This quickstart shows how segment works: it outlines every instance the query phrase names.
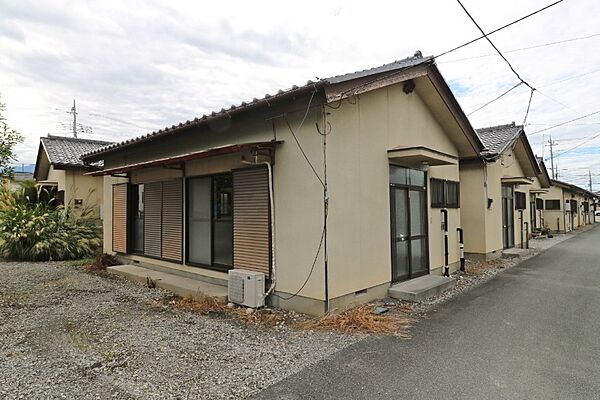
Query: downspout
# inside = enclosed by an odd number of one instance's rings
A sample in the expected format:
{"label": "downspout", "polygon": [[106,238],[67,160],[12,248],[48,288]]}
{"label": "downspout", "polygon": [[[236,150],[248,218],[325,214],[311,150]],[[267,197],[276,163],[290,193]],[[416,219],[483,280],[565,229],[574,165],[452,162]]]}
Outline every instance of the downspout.
{"label": "downspout", "polygon": [[275,239],[275,224],[274,201],[273,178],[272,167],[271,163],[267,161],[264,161],[260,163],[266,165],[268,170],[269,190],[270,215],[271,233],[271,284],[268,290],[265,295],[265,298],[269,296],[273,291],[276,285],[276,262]]}
{"label": "downspout", "polygon": [[523,223],[524,225],[523,216],[523,210],[519,210],[520,231],[520,248],[523,249],[524,247],[524,242]]}
{"label": "downspout", "polygon": [[460,271],[464,272],[465,271],[465,267],[464,244],[464,232],[462,228],[457,228],[459,242],[459,246],[460,266]]}
{"label": "downspout", "polygon": [[264,296],[266,298],[273,292],[276,285],[276,269],[275,234],[274,201],[273,179],[272,166],[270,162],[266,161],[257,162],[258,155],[255,155],[255,161],[253,162],[242,160],[242,163],[246,164],[255,165],[263,164],[267,166],[268,173],[269,191],[270,222],[271,258],[271,284]]}
{"label": "downspout", "polygon": [[448,240],[448,213],[447,209],[442,209],[441,212],[443,217],[442,228],[444,239],[444,265],[443,276],[448,277],[450,276],[449,271],[449,252],[448,245],[449,247]]}

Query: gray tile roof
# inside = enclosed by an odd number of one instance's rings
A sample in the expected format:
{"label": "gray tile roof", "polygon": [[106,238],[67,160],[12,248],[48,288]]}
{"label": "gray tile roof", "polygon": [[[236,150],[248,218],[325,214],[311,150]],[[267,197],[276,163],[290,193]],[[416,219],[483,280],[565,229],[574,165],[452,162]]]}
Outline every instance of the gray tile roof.
{"label": "gray tile roof", "polygon": [[86,167],[82,161],[80,157],[84,154],[112,144],[112,142],[94,140],[59,136],[48,135],[48,137],[42,137],[41,141],[51,164],[56,166],[79,167]]}
{"label": "gray tile roof", "polygon": [[118,148],[131,145],[153,139],[157,136],[173,133],[175,131],[193,126],[197,126],[213,119],[250,109],[255,108],[261,105],[268,104],[304,92],[316,90],[325,86],[344,82],[359,78],[370,76],[386,72],[397,71],[423,64],[434,62],[434,56],[423,57],[420,51],[416,51],[414,56],[392,62],[378,67],[336,76],[320,79],[316,82],[309,80],[305,85],[299,86],[295,85],[288,89],[284,90],[280,90],[275,94],[266,94],[261,99],[255,98],[251,101],[242,103],[238,105],[232,105],[227,109],[222,109],[193,119],[140,136],[120,142],[111,144],[105,147],[89,151],[84,154],[84,158],[97,155],[111,151]]}
{"label": "gray tile roof", "polygon": [[523,130],[523,125],[517,125],[513,122],[510,124],[502,125],[477,129],[476,130],[477,134],[487,150],[489,155],[500,155],[516,141]]}

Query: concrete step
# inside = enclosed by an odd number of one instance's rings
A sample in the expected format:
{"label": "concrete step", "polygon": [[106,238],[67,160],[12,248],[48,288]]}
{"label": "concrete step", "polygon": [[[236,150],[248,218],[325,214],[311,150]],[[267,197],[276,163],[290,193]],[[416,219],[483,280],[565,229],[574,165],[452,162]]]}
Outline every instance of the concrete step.
{"label": "concrete step", "polygon": [[513,248],[506,249],[502,251],[502,257],[507,258],[522,258],[532,254],[533,253],[533,249],[523,249],[515,247]]}
{"label": "concrete step", "polygon": [[213,297],[222,302],[227,302],[227,287],[209,283],[199,280],[159,271],[134,265],[120,265],[118,266],[108,267],[106,271],[119,275],[124,276],[131,280],[143,283],[147,282],[148,277],[155,283],[157,287],[170,291],[180,296],[185,296],[190,295],[196,297],[203,295]]}
{"label": "concrete step", "polygon": [[388,289],[388,295],[393,298],[404,300],[417,301],[422,301],[430,297],[441,294],[442,292],[455,286],[456,282],[454,278],[440,276],[438,275],[426,275],[424,276],[395,284]]}

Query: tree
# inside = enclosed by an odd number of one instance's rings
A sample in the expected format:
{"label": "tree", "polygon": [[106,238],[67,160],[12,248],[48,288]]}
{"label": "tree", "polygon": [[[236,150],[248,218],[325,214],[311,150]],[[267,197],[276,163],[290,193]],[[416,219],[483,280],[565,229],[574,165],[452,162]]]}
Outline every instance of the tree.
{"label": "tree", "polygon": [[9,126],[4,114],[6,104],[2,102],[1,96],[0,99],[0,174],[3,178],[12,177],[13,171],[12,162],[16,160],[14,153],[15,146],[23,141],[22,135],[17,131]]}

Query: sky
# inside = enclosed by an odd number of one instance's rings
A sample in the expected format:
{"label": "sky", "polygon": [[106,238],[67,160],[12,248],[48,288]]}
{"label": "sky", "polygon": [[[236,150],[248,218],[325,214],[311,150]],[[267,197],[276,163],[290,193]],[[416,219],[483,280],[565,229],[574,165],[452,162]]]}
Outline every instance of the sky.
{"label": "sky", "polygon": [[[243,1],[213,2],[171,1],[52,1],[0,0],[0,93],[7,106],[5,116],[11,126],[25,135],[25,142],[17,148],[18,163],[34,163],[40,137],[49,134],[69,135],[72,102],[77,100],[78,122],[92,129],[79,137],[119,141],[191,119],[197,116],[314,79],[369,68],[413,55],[417,49],[425,55],[437,55],[480,35],[477,29],[456,1],[380,2],[348,1]],[[534,152],[548,159],[550,133],[554,142],[555,165],[560,179],[586,187],[590,169],[595,190],[600,188],[600,113],[542,132],[538,131],[600,110],[600,25],[600,2],[592,0],[567,0],[545,11],[490,36],[523,79],[538,90],[534,93],[526,127]],[[520,82],[485,39],[436,59],[439,67],[475,128],[523,121],[531,92],[524,84],[482,110],[470,113]],[[486,33],[551,3],[552,0],[506,1],[464,0],[462,2]]]}

